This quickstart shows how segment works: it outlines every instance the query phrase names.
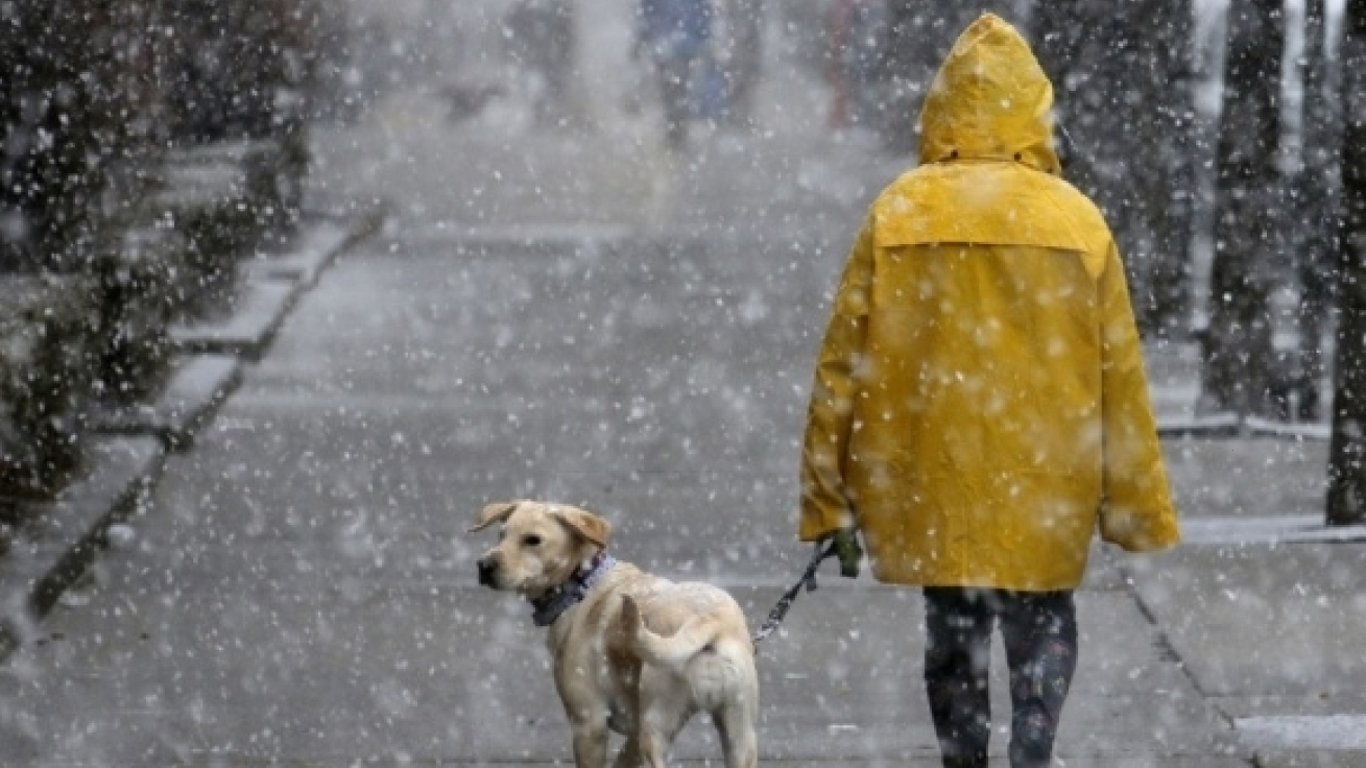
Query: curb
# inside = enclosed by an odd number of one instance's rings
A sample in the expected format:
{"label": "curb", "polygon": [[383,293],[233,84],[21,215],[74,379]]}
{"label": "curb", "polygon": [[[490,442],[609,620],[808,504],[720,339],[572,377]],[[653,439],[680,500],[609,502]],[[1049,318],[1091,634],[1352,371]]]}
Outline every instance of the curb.
{"label": "curb", "polygon": [[260,360],[302,289],[295,283],[283,280],[244,282],[231,315],[220,321],[172,325],[169,330],[172,345],[178,353],[204,353],[239,356],[253,361]]}
{"label": "curb", "polygon": [[1188,437],[1207,438],[1265,437],[1293,440],[1328,441],[1331,437],[1331,426],[1323,423],[1284,423],[1257,417],[1244,417],[1231,413],[1220,413],[1207,416],[1191,417],[1159,417],[1157,423],[1159,439]]}
{"label": "curb", "polygon": [[261,359],[293,306],[306,290],[315,286],[322,273],[346,250],[380,229],[387,211],[377,205],[345,222],[333,216],[316,216],[316,223],[301,235],[299,246],[285,255],[261,258],[245,266],[246,294],[233,316],[214,324],[202,323],[171,328],[174,341],[182,350],[164,391],[153,403],[97,412],[93,418],[96,431],[117,434],[155,434],[172,450],[188,450],[197,434],[241,381],[242,362]]}
{"label": "curb", "polygon": [[130,517],[145,494],[154,486],[162,471],[167,451],[159,440],[149,436],[92,437],[86,471],[65,489],[57,501],[29,505],[24,523],[0,563],[0,661],[33,634],[35,622],[49,612],[64,591],[80,578],[105,542],[109,527]]}
{"label": "curb", "polygon": [[1366,750],[1295,750],[1267,749],[1258,751],[1254,754],[1252,764],[1258,768],[1359,768],[1366,764]]}
{"label": "curb", "polygon": [[186,450],[241,381],[242,357],[254,361],[264,354],[296,300],[341,253],[380,229],[387,211],[378,205],[347,222],[328,221],[303,236],[304,247],[268,263],[267,279],[249,284],[249,299],[219,325],[176,326],[170,330],[182,350],[203,349],[214,354],[186,355],[177,361],[166,389],[153,403],[96,413],[84,471],[54,501],[23,504],[22,523],[0,555],[0,663],[37,633],[37,624],[57,603],[62,594],[82,577],[107,542],[110,528],[131,517],[160,478],[169,450]]}
{"label": "curb", "polygon": [[164,390],[153,402],[97,411],[91,418],[92,428],[97,432],[111,434],[149,434],[159,437],[168,450],[179,451],[190,448],[199,430],[212,419],[217,410],[240,382],[242,364],[238,358],[219,354],[183,356],[173,362],[171,374]]}
{"label": "curb", "polygon": [[172,344],[179,353],[205,353],[237,356],[255,362],[264,355],[286,317],[304,291],[314,286],[322,272],[344,251],[379,229],[387,212],[382,206],[375,206],[352,220],[342,221],[329,217],[320,217],[301,233],[300,242],[287,254],[264,257],[242,264],[242,290],[230,315],[226,318],[171,325],[169,329]]}
{"label": "curb", "polygon": [[320,220],[302,236],[291,253],[249,261],[244,266],[247,279],[290,280],[305,288],[313,287],[323,271],[329,267],[341,253],[360,240],[376,231],[383,222],[384,212],[375,208],[349,224],[330,216],[316,216]]}
{"label": "curb", "polygon": [[1263,768],[1350,768],[1366,765],[1366,739],[1361,736],[1366,715],[1356,714],[1303,715],[1304,714],[1255,716],[1236,719],[1235,724],[1242,740],[1254,749],[1253,765]]}

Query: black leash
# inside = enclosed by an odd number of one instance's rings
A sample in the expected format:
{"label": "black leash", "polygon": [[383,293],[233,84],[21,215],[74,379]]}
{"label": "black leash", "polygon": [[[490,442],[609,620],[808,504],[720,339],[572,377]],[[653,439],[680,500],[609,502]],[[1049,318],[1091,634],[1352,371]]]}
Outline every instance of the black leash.
{"label": "black leash", "polygon": [[782,596],[752,639],[753,644],[757,653],[759,643],[765,639],[780,626],[795,599],[802,590],[813,591],[817,588],[816,574],[822,561],[837,554],[833,538],[824,549],[817,543],[810,561],[800,579]]}

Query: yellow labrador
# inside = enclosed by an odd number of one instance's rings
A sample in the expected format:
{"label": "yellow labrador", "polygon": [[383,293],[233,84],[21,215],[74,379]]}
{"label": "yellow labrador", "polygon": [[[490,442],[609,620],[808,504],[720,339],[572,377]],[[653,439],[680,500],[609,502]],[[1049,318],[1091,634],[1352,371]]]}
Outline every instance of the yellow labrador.
{"label": "yellow labrador", "polygon": [[572,727],[575,760],[577,768],[607,768],[609,728],[628,737],[614,765],[662,768],[672,740],[691,716],[701,711],[711,714],[719,732],[727,768],[751,768],[757,764],[758,684],[751,641],[743,613],[730,595],[715,586],[698,583],[674,583],[614,559],[607,551],[611,525],[592,513],[571,506],[529,501],[510,501],[485,506],[471,532],[502,524],[498,543],[478,560],[479,582],[495,589],[519,592],[533,604],[535,623],[548,627],[555,682]]}

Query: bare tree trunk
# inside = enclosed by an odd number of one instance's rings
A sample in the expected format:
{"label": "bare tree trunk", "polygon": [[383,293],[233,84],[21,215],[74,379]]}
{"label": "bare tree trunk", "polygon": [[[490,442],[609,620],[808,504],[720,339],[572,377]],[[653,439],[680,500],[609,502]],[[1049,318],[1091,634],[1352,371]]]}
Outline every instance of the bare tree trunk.
{"label": "bare tree trunk", "polygon": [[1229,35],[1217,157],[1217,185],[1215,215],[1215,250],[1210,289],[1210,324],[1204,339],[1202,408],[1270,416],[1278,411],[1273,394],[1283,389],[1276,376],[1270,325],[1269,296],[1282,265],[1276,214],[1283,209],[1282,181],[1277,162],[1281,132],[1280,109],[1281,62],[1284,45],[1284,16],[1280,0],[1250,0],[1233,4],[1229,11]]}
{"label": "bare tree trunk", "polygon": [[1115,93],[1102,84],[1101,60],[1108,56],[1116,41],[1091,25],[1103,16],[1104,7],[1097,8],[1085,0],[1060,0],[1055,2],[1038,3],[1031,13],[1031,36],[1035,53],[1054,86],[1055,96],[1055,115],[1059,125],[1059,147],[1064,176],[1094,199],[1110,217],[1113,212],[1101,197],[1099,175],[1099,152],[1104,149],[1104,140],[1116,138],[1105,134],[1111,126],[1106,114],[1113,106],[1107,101]]}
{"label": "bare tree trunk", "polygon": [[1346,36],[1343,49],[1343,99],[1345,122],[1342,161],[1344,226],[1338,276],[1340,315],[1335,366],[1332,440],[1330,447],[1327,523],[1333,526],[1366,522],[1366,0],[1349,0],[1345,22]]}
{"label": "bare tree trunk", "polygon": [[1160,332],[1188,332],[1190,319],[1191,240],[1196,191],[1194,168],[1198,137],[1192,88],[1195,68],[1192,40],[1193,11],[1190,0],[1146,0],[1143,7],[1134,10],[1149,21],[1135,26],[1150,33],[1140,48],[1139,71],[1144,73],[1143,84],[1148,93],[1148,115],[1141,112],[1135,126],[1138,152],[1130,157],[1131,177],[1138,186],[1137,216],[1127,220],[1120,241],[1143,271],[1143,284],[1151,295],[1138,315],[1145,327]]}
{"label": "bare tree trunk", "polygon": [[1291,387],[1296,396],[1295,412],[1285,414],[1300,420],[1312,421],[1320,418],[1320,390],[1325,376],[1323,337],[1329,327],[1335,284],[1333,273],[1340,223],[1337,201],[1341,194],[1339,166],[1341,155],[1341,100],[1340,59],[1330,60],[1326,46],[1326,0],[1306,0],[1305,49],[1299,65],[1302,73],[1301,158],[1293,184],[1293,208],[1307,214],[1299,221],[1294,253],[1299,289],[1298,324],[1300,333],[1296,378]]}
{"label": "bare tree trunk", "polygon": [[1129,269],[1136,314],[1146,332],[1172,331],[1188,318],[1189,248],[1194,191],[1193,164],[1195,133],[1192,87],[1191,0],[1123,0],[1119,3],[1070,0],[1037,4],[1031,23],[1036,52],[1057,89],[1057,110],[1066,133],[1062,144],[1064,175],[1094,199],[1106,214]]}

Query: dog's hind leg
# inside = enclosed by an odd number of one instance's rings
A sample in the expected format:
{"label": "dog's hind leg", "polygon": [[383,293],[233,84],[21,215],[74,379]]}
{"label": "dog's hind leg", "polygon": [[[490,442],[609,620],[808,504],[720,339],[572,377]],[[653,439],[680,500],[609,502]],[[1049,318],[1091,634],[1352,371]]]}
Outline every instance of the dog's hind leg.
{"label": "dog's hind leg", "polygon": [[642,672],[640,692],[641,711],[634,740],[638,746],[643,766],[647,768],[666,768],[667,753],[677,735],[682,729],[694,711],[689,699],[685,682],[669,673],[647,666]]}
{"label": "dog's hind leg", "polygon": [[613,768],[642,768],[643,760],[637,738],[635,735],[628,737],[617,757],[613,764]]}
{"label": "dog's hind leg", "polygon": [[727,698],[712,714],[723,748],[726,768],[754,768],[758,762],[758,750],[756,730],[758,722],[759,690],[757,675],[748,647],[740,648],[732,645],[725,649],[733,663],[733,676],[729,681]]}
{"label": "dog's hind leg", "polygon": [[641,732],[639,736],[639,743],[643,765],[647,768],[667,768],[666,761],[667,751],[672,739],[672,734],[663,733],[648,726],[642,726]]}
{"label": "dog's hind leg", "polygon": [[668,751],[673,741],[688,719],[689,713],[685,710],[666,710],[662,712],[657,712],[655,717],[647,716],[643,718],[635,740],[639,747],[642,764],[646,768],[667,768],[666,761]]}
{"label": "dog's hind leg", "polygon": [[714,720],[722,745],[726,768],[754,768],[758,762],[758,751],[757,738],[755,730],[757,717],[753,707],[746,701],[735,701],[713,715]]}
{"label": "dog's hind leg", "polygon": [[607,768],[608,734],[605,724],[573,723],[573,746],[576,768]]}

